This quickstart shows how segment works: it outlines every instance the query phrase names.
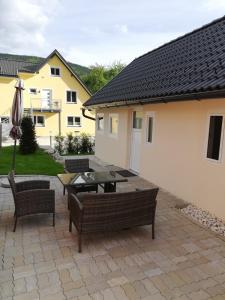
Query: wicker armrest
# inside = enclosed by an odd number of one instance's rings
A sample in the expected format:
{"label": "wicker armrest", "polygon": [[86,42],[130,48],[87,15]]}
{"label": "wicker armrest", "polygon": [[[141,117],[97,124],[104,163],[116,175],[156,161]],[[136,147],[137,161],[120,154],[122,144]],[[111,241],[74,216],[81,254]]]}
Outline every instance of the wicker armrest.
{"label": "wicker armrest", "polygon": [[[83,210],[83,206],[82,202],[78,199],[77,195],[73,194],[71,194],[70,197],[71,197],[74,204],[75,204],[76,208],[77,209],[78,208],[81,212]],[[81,195],[81,200],[83,198]]]}
{"label": "wicker armrest", "polygon": [[49,189],[50,187],[50,181],[44,180],[32,180],[28,181],[25,181],[16,183],[16,188],[17,192],[26,191],[26,190],[43,189]]}

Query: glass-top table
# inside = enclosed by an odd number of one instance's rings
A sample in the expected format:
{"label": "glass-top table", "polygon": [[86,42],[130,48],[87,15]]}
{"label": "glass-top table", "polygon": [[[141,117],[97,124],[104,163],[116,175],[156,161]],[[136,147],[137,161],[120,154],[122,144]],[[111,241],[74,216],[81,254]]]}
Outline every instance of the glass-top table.
{"label": "glass-top table", "polygon": [[123,177],[114,171],[109,171],[107,172],[94,172],[74,173],[70,173],[58,174],[57,176],[61,182],[65,187],[71,186],[78,187],[87,186],[92,184],[96,184],[103,185],[104,191],[105,192],[116,192],[116,183],[119,182],[127,182],[127,179]]}

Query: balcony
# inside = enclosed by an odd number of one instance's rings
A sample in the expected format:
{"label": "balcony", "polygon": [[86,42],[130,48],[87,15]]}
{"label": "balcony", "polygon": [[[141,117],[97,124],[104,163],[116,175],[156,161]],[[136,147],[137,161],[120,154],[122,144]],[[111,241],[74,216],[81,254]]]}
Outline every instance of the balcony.
{"label": "balcony", "polygon": [[30,110],[33,112],[60,112],[61,110],[61,100],[57,99],[46,99],[38,98],[34,98],[30,100]]}

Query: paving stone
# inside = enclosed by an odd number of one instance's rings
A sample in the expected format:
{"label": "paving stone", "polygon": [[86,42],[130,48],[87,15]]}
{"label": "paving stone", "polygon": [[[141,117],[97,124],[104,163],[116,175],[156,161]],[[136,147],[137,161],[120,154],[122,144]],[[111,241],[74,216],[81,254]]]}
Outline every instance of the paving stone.
{"label": "paving stone", "polygon": [[[68,221],[67,196],[62,197],[62,188],[57,178],[50,177],[52,187],[56,193],[56,209],[57,215],[55,229],[46,222],[48,216],[35,216],[35,223],[33,218],[25,218],[19,222],[16,233],[12,233],[13,209],[14,209],[11,191],[4,191],[4,195],[0,186],[0,207],[5,209],[0,210],[1,225],[0,230],[0,300],[30,300],[34,299],[55,300],[67,299],[84,300],[108,300],[112,299],[121,300],[136,299],[155,300],[170,299],[175,300],[200,299],[212,299],[216,300],[225,299],[225,242],[212,233],[191,222],[183,215],[174,209],[177,200],[171,195],[161,190],[159,191],[156,218],[156,240],[151,240],[151,225],[118,232],[85,236],[82,253],[77,253],[77,241],[76,230],[71,234],[68,230]],[[137,176],[129,179],[127,183],[118,184],[118,191],[128,191],[133,190],[137,187],[148,188],[154,186]]]}
{"label": "paving stone", "polygon": [[189,294],[189,298],[193,300],[204,300],[209,298],[209,293],[208,295],[205,291],[201,290],[198,290],[200,291],[194,292]]}

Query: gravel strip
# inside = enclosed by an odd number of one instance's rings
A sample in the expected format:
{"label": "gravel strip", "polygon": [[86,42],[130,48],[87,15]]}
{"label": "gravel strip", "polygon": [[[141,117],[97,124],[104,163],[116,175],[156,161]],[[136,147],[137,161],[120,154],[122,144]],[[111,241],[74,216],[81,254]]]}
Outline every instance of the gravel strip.
{"label": "gravel strip", "polygon": [[219,234],[223,236],[225,236],[225,222],[218,218],[214,216],[208,212],[196,207],[197,206],[192,205],[188,205],[188,206],[182,209],[181,208],[181,212],[190,217],[196,221],[200,223],[204,226]]}

